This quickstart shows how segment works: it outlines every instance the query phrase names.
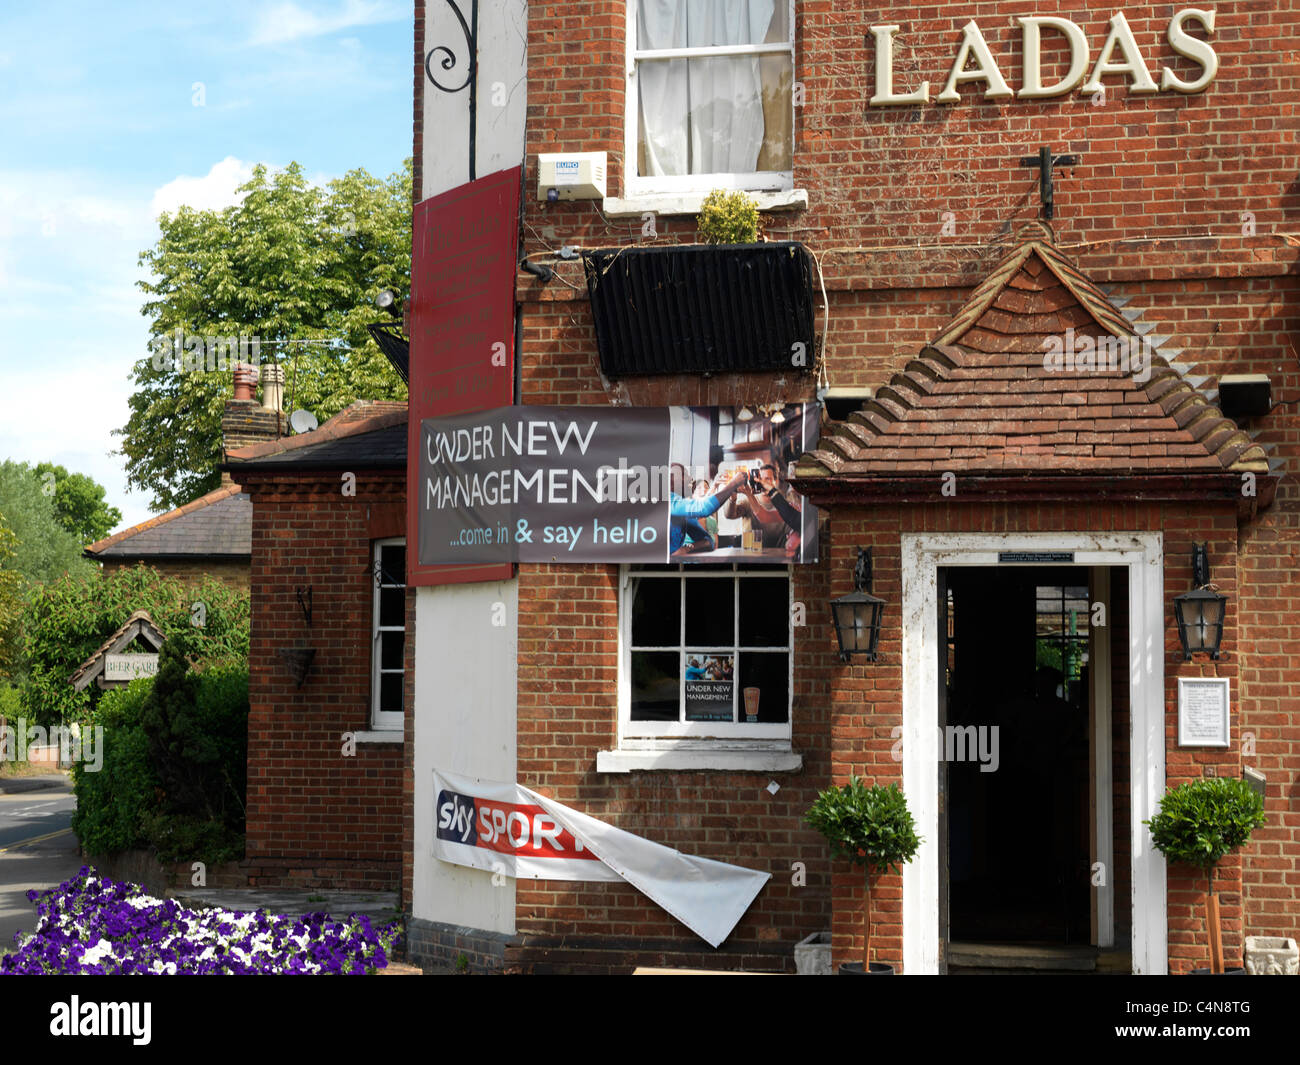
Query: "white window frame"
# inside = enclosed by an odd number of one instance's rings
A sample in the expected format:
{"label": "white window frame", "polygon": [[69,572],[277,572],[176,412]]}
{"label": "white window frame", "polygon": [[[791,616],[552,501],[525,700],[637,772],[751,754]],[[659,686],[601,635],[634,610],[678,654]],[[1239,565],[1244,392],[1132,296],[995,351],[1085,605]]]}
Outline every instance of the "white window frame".
{"label": "white window frame", "polygon": [[789,42],[782,43],[642,50],[636,48],[638,0],[627,0],[624,180],[625,195],[628,199],[687,193],[706,194],[716,188],[735,189],[759,192],[788,192],[793,189],[793,170],[756,172],[751,174],[725,173],[660,176],[642,176],[637,174],[639,105],[637,70],[637,61],[651,59],[702,58],[748,55],[786,54],[790,55],[792,78],[791,107],[792,153],[794,148],[795,33],[795,0],[788,0]]}
{"label": "white window frame", "polygon": [[[404,606],[401,626],[380,626],[380,587],[402,587],[405,599],[406,585],[380,585],[380,551],[385,546],[406,546],[405,537],[391,537],[372,541],[370,575],[372,598],[371,685],[370,714],[371,727],[375,732],[392,733],[401,733],[404,727],[404,713],[379,710],[380,676],[385,673],[392,674],[399,671],[382,669],[381,650],[381,632],[402,631],[407,640],[405,620],[406,611]],[[403,668],[400,672],[405,674],[405,649],[404,645]]]}
{"label": "white window frame", "polygon": [[[680,572],[656,571],[634,565],[622,565],[620,576],[618,644],[619,662],[618,694],[619,708],[619,749],[625,751],[648,750],[686,750],[791,751],[795,649],[793,618],[793,566],[748,566],[733,563],[727,571],[697,569],[692,563],[681,565]],[[720,580],[731,582],[733,595],[733,613],[738,610],[739,578],[785,579],[787,583],[786,617],[788,641],[784,651],[787,657],[787,720],[783,723],[761,723],[702,721],[632,721],[631,716],[631,633],[632,611],[631,578],[642,575],[657,579]],[[781,653],[778,647],[736,647],[738,675],[739,666],[738,655],[746,651]],[[684,595],[679,607],[684,616],[686,605]],[[679,712],[684,697],[679,690]]]}

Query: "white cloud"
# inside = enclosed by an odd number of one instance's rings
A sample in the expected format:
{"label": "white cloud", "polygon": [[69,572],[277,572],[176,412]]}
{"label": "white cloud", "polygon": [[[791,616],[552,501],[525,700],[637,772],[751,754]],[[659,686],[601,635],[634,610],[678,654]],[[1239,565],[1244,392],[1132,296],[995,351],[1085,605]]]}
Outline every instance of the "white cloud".
{"label": "white cloud", "polygon": [[235,190],[252,176],[252,165],[229,156],[212,166],[204,177],[179,176],[156,190],[152,198],[151,213],[154,218],[165,212],[173,213],[183,204],[196,210],[219,209],[235,205],[241,198]]}
{"label": "white cloud", "polygon": [[318,14],[291,2],[282,3],[261,13],[254,27],[251,43],[255,45],[276,44],[333,33],[348,28],[393,21],[409,17],[409,5],[373,0],[346,0],[340,9],[322,14]]}

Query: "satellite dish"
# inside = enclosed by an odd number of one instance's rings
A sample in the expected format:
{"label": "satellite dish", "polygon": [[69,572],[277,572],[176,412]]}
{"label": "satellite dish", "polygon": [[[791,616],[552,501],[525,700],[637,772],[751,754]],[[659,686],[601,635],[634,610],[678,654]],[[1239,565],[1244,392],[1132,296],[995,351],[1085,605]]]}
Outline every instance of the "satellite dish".
{"label": "satellite dish", "polygon": [[315,430],[318,426],[318,420],[311,412],[301,409],[293,412],[289,419],[291,428],[298,434],[306,433]]}

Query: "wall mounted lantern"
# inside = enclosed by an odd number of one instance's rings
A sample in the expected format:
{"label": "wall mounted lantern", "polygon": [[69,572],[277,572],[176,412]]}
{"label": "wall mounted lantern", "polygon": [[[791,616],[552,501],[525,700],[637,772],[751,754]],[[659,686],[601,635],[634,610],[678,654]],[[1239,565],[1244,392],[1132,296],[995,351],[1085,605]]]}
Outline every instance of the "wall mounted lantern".
{"label": "wall mounted lantern", "polygon": [[1193,590],[1175,597],[1174,604],[1180,640],[1186,661],[1199,652],[1208,653],[1214,661],[1219,659],[1227,597],[1212,589],[1209,580],[1208,546],[1204,543],[1192,545]]}
{"label": "wall mounted lantern", "polygon": [[854,573],[855,592],[831,601],[832,614],[842,661],[849,661],[852,655],[861,654],[874,663],[877,659],[877,647],[884,601],[870,594],[872,579],[872,557],[870,548],[859,548]]}

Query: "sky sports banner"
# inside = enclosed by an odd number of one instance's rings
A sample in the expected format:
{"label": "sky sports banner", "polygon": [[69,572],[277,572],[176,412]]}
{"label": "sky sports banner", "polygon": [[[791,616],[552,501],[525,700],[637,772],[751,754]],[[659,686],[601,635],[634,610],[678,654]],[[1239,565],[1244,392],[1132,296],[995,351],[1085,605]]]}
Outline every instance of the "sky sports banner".
{"label": "sky sports banner", "polygon": [[800,403],[747,408],[685,407],[650,408],[518,406],[425,419],[421,422],[417,508],[419,565],[509,562],[814,562],[817,558],[817,514],[787,482],[795,461],[817,442],[820,406]]}
{"label": "sky sports banner", "polygon": [[606,824],[519,785],[458,776],[435,770],[436,822],[434,853],[439,860],[517,878],[628,882],[715,948],[726,939],[772,874],[687,855]]}

